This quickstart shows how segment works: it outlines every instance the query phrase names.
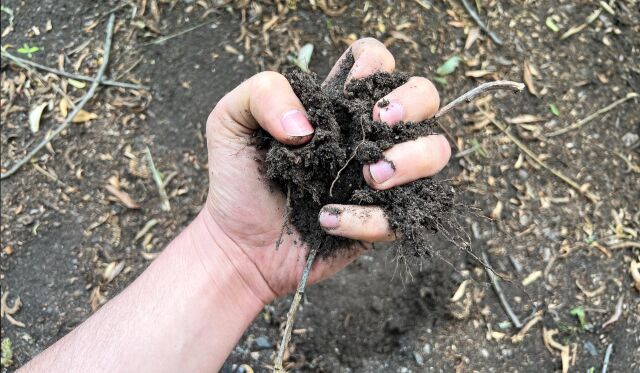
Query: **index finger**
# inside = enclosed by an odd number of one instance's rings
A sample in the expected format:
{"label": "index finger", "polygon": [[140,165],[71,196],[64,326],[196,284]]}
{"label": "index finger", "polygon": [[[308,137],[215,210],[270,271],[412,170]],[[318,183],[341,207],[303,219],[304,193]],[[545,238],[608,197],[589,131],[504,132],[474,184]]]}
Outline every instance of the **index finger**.
{"label": "index finger", "polygon": [[350,54],[352,54],[354,60],[353,65],[346,77],[345,86],[353,79],[361,79],[378,72],[392,72],[395,68],[395,59],[388,49],[379,40],[372,38],[364,38],[356,41],[346,50],[334,65],[324,82],[324,84],[338,77],[340,70]]}

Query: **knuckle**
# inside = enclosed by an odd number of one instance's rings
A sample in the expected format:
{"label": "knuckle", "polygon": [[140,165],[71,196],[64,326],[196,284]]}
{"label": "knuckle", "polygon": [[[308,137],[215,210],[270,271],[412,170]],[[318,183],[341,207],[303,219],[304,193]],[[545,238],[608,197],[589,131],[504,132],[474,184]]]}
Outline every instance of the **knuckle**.
{"label": "knuckle", "polygon": [[276,72],[270,71],[265,71],[259,73],[255,75],[251,78],[252,82],[251,86],[254,91],[260,91],[260,92],[273,90],[274,86],[282,85],[283,82],[288,84],[287,79],[281,74]]}

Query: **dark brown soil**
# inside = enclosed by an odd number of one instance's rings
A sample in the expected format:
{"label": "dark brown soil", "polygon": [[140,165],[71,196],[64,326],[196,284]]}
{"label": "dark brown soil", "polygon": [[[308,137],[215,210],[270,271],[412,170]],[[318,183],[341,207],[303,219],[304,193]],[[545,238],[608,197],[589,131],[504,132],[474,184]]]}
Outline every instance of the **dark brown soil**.
{"label": "dark brown soil", "polygon": [[[288,197],[290,222],[300,233],[304,241],[311,247],[317,247],[320,255],[328,255],[337,250],[350,246],[353,240],[329,235],[318,225],[318,215],[322,207],[327,204],[377,205],[383,208],[393,229],[399,238],[395,244],[401,253],[421,256],[429,253],[429,235],[452,225],[451,212],[454,202],[454,191],[447,183],[431,178],[427,178],[389,190],[382,191],[376,190],[367,185],[362,175],[363,165],[374,163],[383,157],[383,151],[398,143],[434,134],[435,121],[429,120],[417,123],[403,122],[393,126],[372,119],[371,111],[375,104],[394,89],[407,82],[409,76],[404,73],[378,73],[361,80],[354,80],[343,89],[353,62],[353,57],[349,52],[335,78],[323,86],[315,73],[308,74],[295,69],[286,74],[296,94],[301,100],[315,129],[314,137],[308,144],[298,147],[283,145],[263,131],[259,135],[258,147],[267,149],[264,171],[269,179]],[[340,214],[341,210],[335,209],[334,213]]]}

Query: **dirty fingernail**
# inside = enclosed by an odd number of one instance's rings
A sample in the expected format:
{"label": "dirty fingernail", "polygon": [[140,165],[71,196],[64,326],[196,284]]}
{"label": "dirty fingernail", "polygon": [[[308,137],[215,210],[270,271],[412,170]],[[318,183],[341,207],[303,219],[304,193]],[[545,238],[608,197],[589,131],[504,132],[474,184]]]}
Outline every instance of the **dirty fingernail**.
{"label": "dirty fingernail", "polygon": [[339,210],[323,209],[319,215],[319,221],[321,226],[327,229],[336,229],[339,225]]}
{"label": "dirty fingernail", "polygon": [[314,129],[307,118],[304,113],[299,110],[293,110],[288,111],[284,114],[281,120],[282,127],[287,135],[297,137],[311,135],[314,131]]}
{"label": "dirty fingernail", "polygon": [[371,175],[375,182],[381,184],[388,180],[393,176],[395,172],[395,168],[393,164],[386,160],[381,160],[376,163],[369,165],[369,170]]}
{"label": "dirty fingernail", "polygon": [[380,108],[379,115],[381,121],[391,125],[395,124],[401,121],[403,117],[404,113],[404,109],[402,105],[394,102],[390,102],[387,106]]}

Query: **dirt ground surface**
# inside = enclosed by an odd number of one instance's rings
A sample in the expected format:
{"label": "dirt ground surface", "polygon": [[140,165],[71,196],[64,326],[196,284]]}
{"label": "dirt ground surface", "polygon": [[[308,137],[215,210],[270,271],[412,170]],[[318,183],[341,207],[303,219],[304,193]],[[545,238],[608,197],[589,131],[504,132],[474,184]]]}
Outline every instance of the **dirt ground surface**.
{"label": "dirt ground surface", "polygon": [[[2,0],[2,45],[9,53],[59,69],[94,76],[101,61],[106,17],[112,11],[117,15],[112,56],[106,75],[111,79],[147,86],[141,90],[102,86],[85,108],[87,113],[14,175],[1,181],[1,261],[3,372],[15,370],[91,315],[102,304],[131,282],[200,209],[206,196],[207,181],[204,124],[210,110],[224,94],[259,70],[285,70],[306,42],[315,45],[309,68],[323,77],[347,46],[360,37],[373,36],[384,42],[396,57],[396,68],[436,80],[444,104],[482,82],[503,79],[524,81],[528,88],[520,94],[497,92],[453,111],[440,120],[454,154],[445,174],[474,209],[460,218],[469,233],[474,254],[485,254],[502,279],[503,296],[525,327],[520,327],[507,315],[481,263],[435,236],[436,259],[397,261],[394,253],[383,248],[373,249],[334,278],[309,288],[297,317],[287,365],[293,371],[344,372],[461,372],[602,371],[608,346],[608,372],[640,371],[640,278],[637,267],[640,260],[640,99],[640,12],[636,1],[519,1],[493,0],[468,2],[502,41],[498,46],[476,24],[460,1],[291,1],[144,0],[123,2]],[[28,71],[3,56],[1,67],[1,165],[4,172],[65,118],[65,95],[76,101],[90,86],[39,70]],[[246,332],[223,367],[224,372],[268,371],[283,328],[291,296],[270,303]],[[146,159],[147,146],[163,178],[171,210],[165,211]],[[28,115],[44,103],[38,129]]]}

